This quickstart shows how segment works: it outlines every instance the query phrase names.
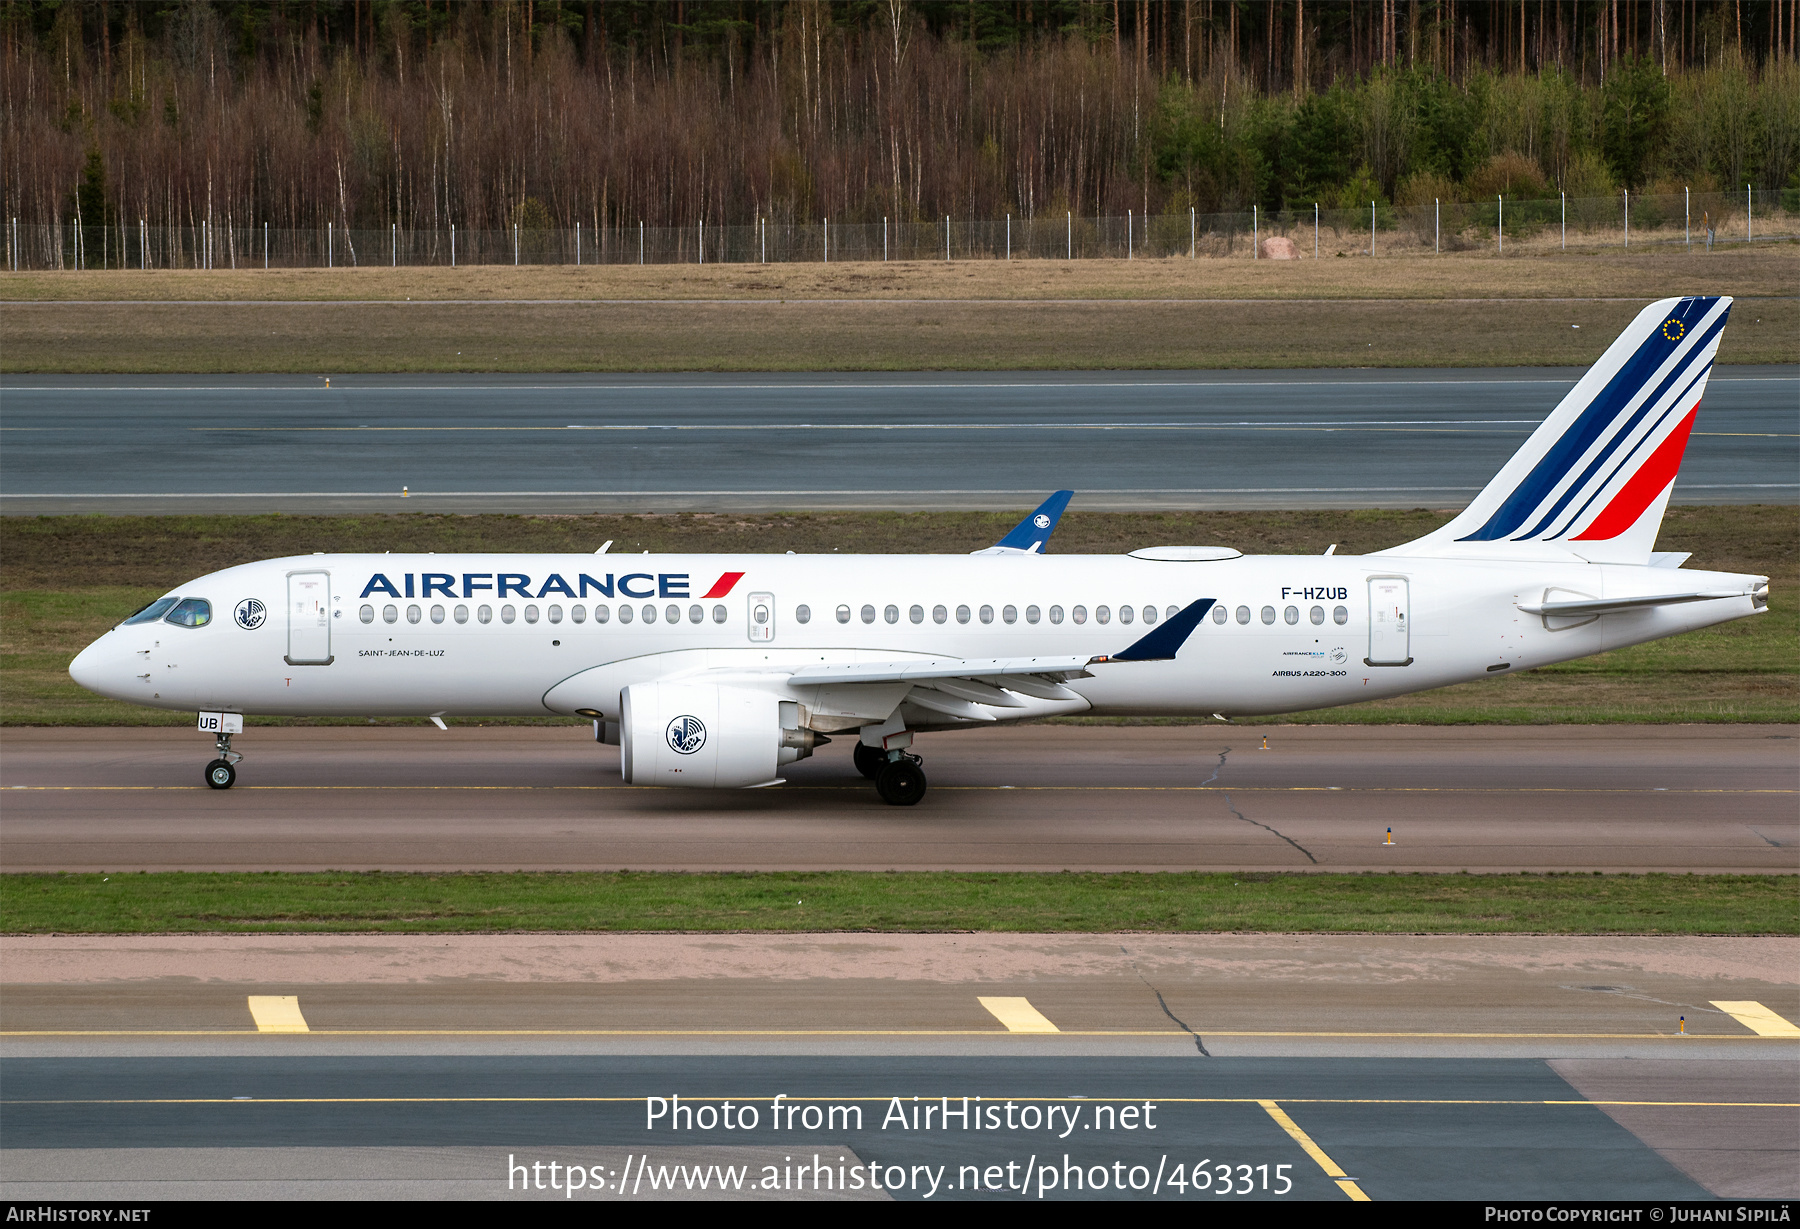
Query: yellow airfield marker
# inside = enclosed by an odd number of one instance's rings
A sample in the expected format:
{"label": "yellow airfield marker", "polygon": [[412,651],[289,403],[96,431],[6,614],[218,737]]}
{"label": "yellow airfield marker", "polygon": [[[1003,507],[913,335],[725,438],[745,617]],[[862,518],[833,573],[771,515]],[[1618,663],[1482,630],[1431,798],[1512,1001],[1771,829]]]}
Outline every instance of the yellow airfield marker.
{"label": "yellow airfield marker", "polygon": [[1291,1117],[1273,1100],[1257,1100],[1259,1104],[1289,1136],[1295,1140],[1352,1201],[1367,1202],[1371,1200],[1337,1163],[1331,1159]]}
{"label": "yellow airfield marker", "polygon": [[1800,1038],[1800,1028],[1759,1002],[1753,1001],[1713,1001],[1711,1005],[1726,1013],[1760,1036],[1790,1038]]}
{"label": "yellow airfield marker", "polygon": [[310,1029],[300,1010],[297,996],[248,996],[248,1007],[260,1033],[308,1033]]}
{"label": "yellow airfield marker", "polygon": [[977,998],[981,1006],[998,1019],[1011,1033],[1059,1033],[1059,1029],[1023,997],[983,997]]}

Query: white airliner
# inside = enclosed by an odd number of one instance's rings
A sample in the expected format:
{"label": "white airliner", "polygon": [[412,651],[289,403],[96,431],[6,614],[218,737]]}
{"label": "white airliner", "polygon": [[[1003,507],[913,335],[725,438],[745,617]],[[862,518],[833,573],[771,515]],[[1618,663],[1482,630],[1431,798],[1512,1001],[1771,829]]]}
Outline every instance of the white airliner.
{"label": "white airliner", "polygon": [[638,555],[311,555],[234,566],[185,583],[107,632],[71,663],[71,677],[96,693],[157,708],[198,711],[219,752],[204,774],[215,789],[233,784],[243,715],[569,715],[590,718],[600,741],[619,745],[627,783],[734,789],[780,784],[780,770],[840,734],[855,737],[855,763],[889,804],[913,805],[927,790],[912,735],[1064,714],[1228,716],[1293,712],[1387,697],[1554,663],[1756,614],[1767,608],[1767,577],[1684,570],[1685,556],[1652,550],[1731,304],[1726,297],[1687,297],[1648,306],[1461,515],[1421,539],[1365,556],[1247,556],[1219,546],[1160,546],[1116,556],[1046,556],[1041,548],[1068,497],[1062,491],[999,545],[971,556]]}

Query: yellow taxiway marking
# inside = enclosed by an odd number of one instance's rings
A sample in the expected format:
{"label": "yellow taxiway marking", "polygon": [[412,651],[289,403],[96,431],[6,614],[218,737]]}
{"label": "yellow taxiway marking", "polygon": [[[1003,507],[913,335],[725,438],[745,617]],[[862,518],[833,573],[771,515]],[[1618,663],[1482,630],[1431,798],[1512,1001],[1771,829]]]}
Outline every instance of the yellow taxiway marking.
{"label": "yellow taxiway marking", "polygon": [[977,998],[981,1006],[1001,1022],[1011,1033],[1059,1033],[1058,1027],[1034,1007],[1023,997],[981,996]]}
{"label": "yellow taxiway marking", "polygon": [[248,996],[248,1007],[259,1033],[306,1033],[311,1031],[300,1009],[297,996]]}
{"label": "yellow taxiway marking", "polygon": [[[1794,795],[1800,791],[1786,788],[1677,788],[1661,789],[1596,787],[1592,788],[1528,787],[1378,787],[1287,786],[1283,787],[1153,786],[1134,787],[1073,784],[1069,785],[944,785],[932,787],[941,792],[1215,792],[1241,794],[1305,792],[1460,794],[1648,794],[1654,792],[1676,796],[1699,795]],[[660,786],[610,785],[399,785],[239,785],[237,791],[412,791],[657,792],[666,789]],[[15,785],[6,787],[9,791],[54,792],[198,791],[207,786],[171,785],[63,786]],[[866,785],[787,786],[800,792],[865,791]]]}
{"label": "yellow taxiway marking", "polygon": [[[395,1029],[308,1029],[308,1035],[318,1037],[742,1037],[1002,1037],[1021,1034],[983,1029]],[[1741,1042],[1790,1039],[1777,1035],[1649,1033],[1506,1033],[1402,1031],[1287,1031],[1203,1030],[1203,1036],[1213,1038],[1330,1039],[1377,1040],[1388,1039],[1499,1040],[1643,1040]],[[251,1037],[261,1034],[240,1029],[42,1030],[0,1030],[0,1038],[55,1037]],[[1192,1033],[1176,1030],[1068,1030],[1051,1028],[1050,1032],[1066,1037],[1192,1038]]]}
{"label": "yellow taxiway marking", "polygon": [[1330,1158],[1292,1118],[1273,1100],[1258,1100],[1257,1102],[1291,1138],[1295,1140],[1352,1201],[1371,1201],[1368,1197],[1337,1163]]}
{"label": "yellow taxiway marking", "polygon": [[1800,1028],[1764,1005],[1755,1001],[1712,1001],[1711,1005],[1731,1016],[1759,1036],[1782,1038],[1800,1038]]}

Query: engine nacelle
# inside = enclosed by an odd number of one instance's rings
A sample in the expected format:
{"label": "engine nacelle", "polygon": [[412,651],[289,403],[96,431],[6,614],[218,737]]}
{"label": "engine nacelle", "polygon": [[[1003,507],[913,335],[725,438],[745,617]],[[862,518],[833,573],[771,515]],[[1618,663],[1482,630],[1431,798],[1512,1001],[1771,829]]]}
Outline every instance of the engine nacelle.
{"label": "engine nacelle", "polygon": [[779,766],[809,756],[814,746],[828,741],[801,727],[801,707],[768,692],[747,688],[690,683],[636,683],[622,689],[619,734],[623,778],[626,783],[701,788],[738,788],[772,783]]}

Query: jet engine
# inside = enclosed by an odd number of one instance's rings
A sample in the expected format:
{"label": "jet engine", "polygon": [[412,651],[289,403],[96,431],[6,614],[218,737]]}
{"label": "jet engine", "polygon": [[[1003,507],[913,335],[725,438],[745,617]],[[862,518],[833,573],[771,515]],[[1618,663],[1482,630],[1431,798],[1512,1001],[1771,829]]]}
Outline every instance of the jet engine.
{"label": "jet engine", "polygon": [[752,688],[686,683],[649,682],[629,685],[621,691],[620,745],[623,777],[626,783],[704,788],[740,788],[774,783],[778,767],[811,756],[814,747],[830,741],[803,727],[805,715],[801,705]]}

